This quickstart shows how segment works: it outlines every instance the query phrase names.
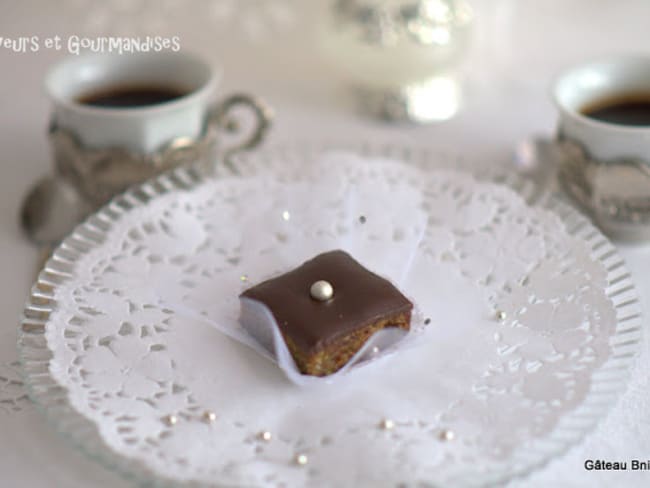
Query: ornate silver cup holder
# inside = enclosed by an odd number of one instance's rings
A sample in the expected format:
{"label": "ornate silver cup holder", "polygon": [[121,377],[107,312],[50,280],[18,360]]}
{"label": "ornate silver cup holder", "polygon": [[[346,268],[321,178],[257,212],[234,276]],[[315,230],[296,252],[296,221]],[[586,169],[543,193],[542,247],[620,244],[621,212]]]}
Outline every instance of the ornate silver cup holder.
{"label": "ornate silver cup holder", "polygon": [[613,160],[603,161],[593,158],[582,144],[565,137],[560,131],[557,136],[556,141],[560,148],[561,158],[559,166],[558,180],[564,190],[581,208],[587,212],[602,229],[615,238],[627,241],[640,241],[650,239],[650,161],[633,158],[620,158]]}
{"label": "ornate silver cup holder", "polygon": [[[219,151],[220,160],[228,162],[234,153],[255,147],[263,140],[272,118],[271,111],[259,100],[248,95],[236,94],[213,106],[206,119],[203,132],[198,138],[180,137],[173,139],[153,153],[140,153],[120,147],[113,147],[96,149],[86,147],[78,141],[73,134],[57,126],[56,121],[52,121],[49,131],[57,176],[67,179],[79,192],[83,198],[97,208],[108,201],[113,196],[122,192],[132,185],[142,182],[165,171],[190,162],[205,162],[215,156],[215,150]],[[254,126],[248,135],[240,136],[240,140],[229,147],[219,148],[217,141],[220,132],[238,132],[240,127],[232,116],[234,110],[242,107],[252,111],[255,118]]]}
{"label": "ornate silver cup holder", "polygon": [[[84,146],[74,134],[58,126],[55,119],[51,121],[49,131],[54,163],[54,174],[36,183],[23,202],[20,218],[22,227],[33,242],[50,245],[59,241],[78,223],[89,214],[132,186],[143,182],[168,170],[191,163],[207,170],[215,164],[231,165],[231,159],[236,153],[257,147],[264,140],[272,121],[272,112],[266,104],[255,97],[245,94],[234,94],[216,103],[208,112],[202,132],[198,138],[176,137],[152,153],[142,153],[122,147],[92,148]],[[253,121],[244,128],[235,117],[244,111],[251,112]]]}

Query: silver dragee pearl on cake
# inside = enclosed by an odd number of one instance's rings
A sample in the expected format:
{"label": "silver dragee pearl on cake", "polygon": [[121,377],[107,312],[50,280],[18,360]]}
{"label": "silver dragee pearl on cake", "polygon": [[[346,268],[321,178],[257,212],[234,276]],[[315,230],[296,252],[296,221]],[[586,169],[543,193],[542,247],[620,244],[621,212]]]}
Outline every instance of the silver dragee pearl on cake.
{"label": "silver dragee pearl on cake", "polygon": [[505,312],[501,310],[497,310],[495,315],[498,320],[505,320],[507,316],[506,312]]}
{"label": "silver dragee pearl on cake", "polygon": [[380,427],[384,430],[391,430],[394,428],[395,424],[393,420],[389,419],[383,419],[380,424]]}
{"label": "silver dragee pearl on cake", "polygon": [[313,283],[310,288],[310,296],[314,299],[320,301],[326,301],[332,298],[334,293],[334,290],[331,284],[327,281],[323,280],[320,280]]}

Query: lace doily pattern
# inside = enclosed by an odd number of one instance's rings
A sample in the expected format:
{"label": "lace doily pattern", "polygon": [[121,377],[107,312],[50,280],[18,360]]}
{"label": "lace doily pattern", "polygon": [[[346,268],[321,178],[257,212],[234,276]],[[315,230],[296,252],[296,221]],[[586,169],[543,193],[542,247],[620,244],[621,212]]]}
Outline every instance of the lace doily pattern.
{"label": "lace doily pattern", "polygon": [[[117,199],[79,228],[58,249],[35,285],[22,328],[21,349],[32,395],[67,435],[129,474],[166,484],[282,486],[392,486],[421,483],[473,485],[505,480],[539,465],[574,442],[593,424],[619,392],[638,343],[640,313],[629,276],[612,246],[585,220],[552,197],[531,206],[513,190],[449,169],[421,170],[430,159],[421,158],[410,166],[377,157],[369,161],[344,152],[326,157],[278,152],[239,161],[239,177],[204,178],[191,171],[176,171]],[[417,304],[427,324],[410,346],[331,383],[301,388],[288,382],[279,369],[202,318],[236,327],[239,292],[251,282],[287,268],[325,249],[345,248],[370,268],[393,279]],[[193,314],[183,314],[165,303],[181,304]]]}

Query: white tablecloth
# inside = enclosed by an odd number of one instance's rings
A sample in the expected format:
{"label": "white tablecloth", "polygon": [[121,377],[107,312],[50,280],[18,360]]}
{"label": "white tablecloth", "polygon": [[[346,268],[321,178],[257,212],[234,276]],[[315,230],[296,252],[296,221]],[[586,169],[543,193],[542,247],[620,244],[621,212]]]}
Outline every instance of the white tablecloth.
{"label": "white tablecloth", "polygon": [[[248,8],[233,0],[199,0],[176,5],[172,2],[68,0],[57,2],[31,0],[4,6],[0,18],[0,37],[47,36],[149,34],[178,35],[183,49],[195,51],[224,68],[225,77],[221,92],[248,91],[264,97],[276,110],[276,122],[268,143],[294,142],[302,140],[363,140],[425,145],[438,151],[461,155],[485,166],[508,160],[515,142],[533,133],[552,133],[555,115],[549,95],[551,80],[564,66],[598,57],[633,52],[650,52],[650,1],[634,0],[474,0],[478,13],[478,33],[468,66],[467,97],[461,114],[447,123],[422,127],[390,126],[358,116],[332,68],[323,62],[309,35],[308,19],[315,16],[304,5],[293,8],[293,21],[285,15],[263,16],[258,8]],[[10,487],[122,487],[130,484],[87,458],[58,436],[24,395],[16,363],[16,330],[22,305],[35,274],[38,253],[22,235],[16,219],[22,196],[33,181],[49,171],[49,154],[45,135],[49,106],[40,84],[47,68],[65,52],[44,49],[19,54],[0,47],[0,136],[5,151],[0,186],[0,268],[4,274],[0,303],[0,485]],[[589,472],[584,469],[585,459],[626,460],[650,458],[650,343],[647,339],[626,393],[597,429],[579,445],[524,480],[513,482],[512,486],[630,487],[650,485],[650,472]],[[621,248],[638,287],[645,310],[650,309],[650,245]],[[255,43],[242,37],[242,31],[258,32],[260,38]],[[288,7],[302,2],[277,1]]]}

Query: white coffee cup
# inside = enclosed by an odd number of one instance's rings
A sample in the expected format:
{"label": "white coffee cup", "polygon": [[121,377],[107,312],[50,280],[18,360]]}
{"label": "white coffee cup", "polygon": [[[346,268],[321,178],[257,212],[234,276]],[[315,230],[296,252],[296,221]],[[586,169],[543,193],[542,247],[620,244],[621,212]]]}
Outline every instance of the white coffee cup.
{"label": "white coffee cup", "polygon": [[629,56],[594,62],[569,69],[558,77],[554,86],[554,99],[560,114],[558,128],[564,137],[580,143],[587,149],[592,157],[602,161],[624,157],[632,157],[650,160],[650,126],[644,127],[628,126],[599,121],[581,113],[586,107],[596,102],[627,94],[642,94],[650,97],[650,56]]}
{"label": "white coffee cup", "polygon": [[650,126],[632,126],[603,121],[586,115],[587,109],[615,100],[639,98],[650,100],[650,57],[641,55],[612,58],[589,63],[569,69],[560,75],[554,83],[553,95],[559,114],[557,129],[558,141],[563,150],[559,178],[567,192],[589,211],[600,226],[614,237],[630,240],[650,238]]}
{"label": "white coffee cup", "polygon": [[[173,138],[182,137],[197,138],[203,130],[214,90],[222,72],[190,54],[173,52],[159,52],[123,55],[117,54],[91,54],[68,58],[51,69],[46,78],[45,84],[47,92],[53,103],[53,119],[57,126],[73,133],[84,146],[95,148],[117,146],[140,152],[149,153],[158,149]],[[79,97],[115,88],[132,86],[170,87],[184,93],[180,97],[164,103],[128,108],[101,107],[80,103]]]}
{"label": "white coffee cup", "polygon": [[[96,207],[127,188],[182,164],[195,162],[204,163],[204,168],[210,168],[216,154],[226,161],[233,152],[256,146],[262,139],[270,123],[271,115],[267,107],[254,97],[244,94],[234,94],[216,102],[211,101],[222,71],[189,54],[176,52],[132,54],[91,54],[67,58],[53,68],[46,77],[45,86],[53,104],[50,137],[54,153],[55,175],[71,184],[85,201]],[[174,97],[155,103],[114,106],[89,103],[88,99],[101,94],[121,93],[140,89],[157,89],[173,93]],[[224,147],[218,135],[221,131],[237,130],[230,117],[234,110],[242,107],[252,112],[255,119],[253,126],[230,139],[229,147]]]}

